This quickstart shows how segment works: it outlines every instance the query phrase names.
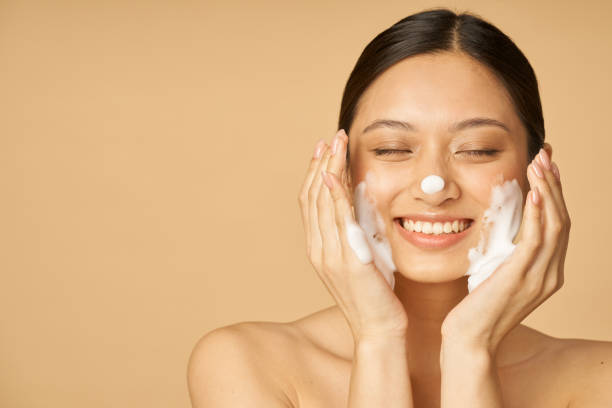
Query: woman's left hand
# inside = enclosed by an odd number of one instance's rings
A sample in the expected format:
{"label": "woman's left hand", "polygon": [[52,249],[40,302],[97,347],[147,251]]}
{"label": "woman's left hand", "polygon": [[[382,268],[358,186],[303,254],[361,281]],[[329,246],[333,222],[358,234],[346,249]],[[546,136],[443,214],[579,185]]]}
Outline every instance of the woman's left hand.
{"label": "woman's left hand", "polygon": [[503,263],[483,282],[470,293],[446,316],[441,329],[444,342],[474,349],[486,349],[491,355],[495,354],[502,339],[529,314],[549,297],[562,287],[564,279],[564,264],[568,243],[570,227],[570,220],[563,196],[558,169],[542,148],[539,153],[528,167],[528,178],[531,190],[527,197],[517,246],[511,256]]}

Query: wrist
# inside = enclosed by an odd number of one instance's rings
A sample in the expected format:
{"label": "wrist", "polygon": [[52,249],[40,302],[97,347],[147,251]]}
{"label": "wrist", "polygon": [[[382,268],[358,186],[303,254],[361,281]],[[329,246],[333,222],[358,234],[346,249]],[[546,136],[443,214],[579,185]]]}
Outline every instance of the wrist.
{"label": "wrist", "polygon": [[487,353],[491,356],[495,356],[497,348],[496,343],[492,339],[487,337],[475,338],[466,338],[458,336],[454,336],[442,335],[441,348],[445,348],[450,351],[455,350],[464,353],[477,353],[475,354]]}
{"label": "wrist", "polygon": [[355,343],[353,358],[353,362],[376,361],[382,363],[407,359],[407,354],[406,339],[398,337],[391,337],[387,338],[363,338],[356,342]]}
{"label": "wrist", "polygon": [[451,364],[455,363],[471,367],[478,366],[487,367],[495,358],[494,352],[487,347],[476,343],[461,342],[443,338],[440,351],[440,365]]}
{"label": "wrist", "polygon": [[406,333],[390,333],[385,335],[377,334],[361,334],[356,336],[355,343],[355,347],[366,348],[393,347],[401,347],[405,348],[407,337]]}

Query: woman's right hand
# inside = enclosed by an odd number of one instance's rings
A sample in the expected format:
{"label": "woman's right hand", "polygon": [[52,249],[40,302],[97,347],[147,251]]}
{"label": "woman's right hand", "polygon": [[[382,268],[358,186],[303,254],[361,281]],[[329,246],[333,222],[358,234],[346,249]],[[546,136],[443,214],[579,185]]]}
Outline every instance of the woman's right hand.
{"label": "woman's right hand", "polygon": [[[346,185],[344,172],[348,139],[344,130],[340,130],[332,142],[331,148],[322,140],[317,143],[299,198],[303,222],[306,234],[308,257],[316,271],[342,311],[352,331],[356,343],[365,339],[383,339],[390,336],[405,336],[408,321],[405,309],[383,276],[373,263],[362,264],[349,245],[346,234],[346,221],[351,220],[356,224],[352,209],[350,188]],[[322,171],[327,172],[326,181],[323,177]]]}

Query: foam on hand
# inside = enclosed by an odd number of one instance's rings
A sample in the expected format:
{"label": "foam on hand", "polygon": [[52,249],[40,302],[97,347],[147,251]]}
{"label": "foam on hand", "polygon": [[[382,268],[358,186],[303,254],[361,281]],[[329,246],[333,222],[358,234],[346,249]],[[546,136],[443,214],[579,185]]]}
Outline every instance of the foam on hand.
{"label": "foam on hand", "polygon": [[376,267],[387,281],[393,290],[395,284],[394,273],[397,269],[393,262],[390,245],[385,235],[385,225],[382,218],[376,209],[374,200],[366,196],[366,186],[374,183],[373,177],[371,173],[366,173],[366,179],[357,185],[355,191],[354,201],[356,217],[358,225],[348,215],[346,219],[346,232],[349,245],[357,257],[362,263],[366,264],[373,261]]}
{"label": "foam on hand", "polygon": [[433,194],[440,191],[444,188],[445,183],[443,178],[439,176],[435,175],[429,175],[422,180],[420,185],[423,192],[427,194]]}
{"label": "foam on hand", "polygon": [[513,252],[516,246],[513,242],[521,224],[523,196],[521,189],[516,179],[505,182],[492,188],[489,208],[484,212],[483,227],[488,227],[488,235],[485,239],[485,235],[481,230],[481,237],[477,247],[470,249],[468,253],[470,264],[468,270],[465,275],[469,275],[468,282],[468,292],[472,291],[492,274]]}

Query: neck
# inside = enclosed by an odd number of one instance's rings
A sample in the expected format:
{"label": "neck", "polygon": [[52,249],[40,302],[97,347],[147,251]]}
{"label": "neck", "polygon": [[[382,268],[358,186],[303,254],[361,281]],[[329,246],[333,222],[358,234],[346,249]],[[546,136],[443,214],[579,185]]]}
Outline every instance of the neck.
{"label": "neck", "polygon": [[439,356],[441,344],[441,326],[447,314],[468,294],[466,277],[447,282],[433,283],[427,283],[411,281],[400,274],[395,274],[396,279],[394,292],[404,306],[408,317],[409,327],[407,341],[407,347],[410,360],[411,371],[426,373],[439,372]]}

